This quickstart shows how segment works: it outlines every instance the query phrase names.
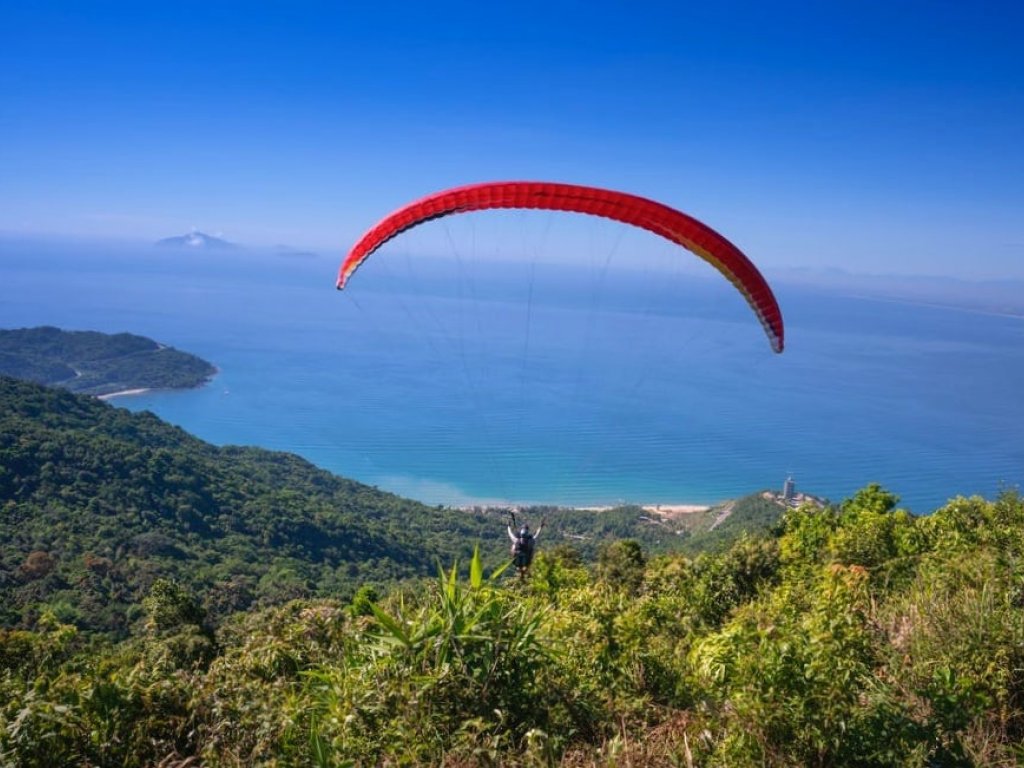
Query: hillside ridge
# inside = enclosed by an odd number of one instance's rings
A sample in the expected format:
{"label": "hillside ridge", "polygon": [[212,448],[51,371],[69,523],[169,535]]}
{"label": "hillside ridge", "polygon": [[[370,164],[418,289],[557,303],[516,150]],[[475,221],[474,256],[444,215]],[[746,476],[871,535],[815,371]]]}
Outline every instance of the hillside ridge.
{"label": "hillside ridge", "polygon": [[217,373],[216,367],[208,361],[145,337],[128,333],[108,334],[95,331],[69,331],[50,326],[0,330],[0,374],[47,385],[56,386],[81,394],[108,396],[119,393],[152,389],[180,389],[201,386]]}

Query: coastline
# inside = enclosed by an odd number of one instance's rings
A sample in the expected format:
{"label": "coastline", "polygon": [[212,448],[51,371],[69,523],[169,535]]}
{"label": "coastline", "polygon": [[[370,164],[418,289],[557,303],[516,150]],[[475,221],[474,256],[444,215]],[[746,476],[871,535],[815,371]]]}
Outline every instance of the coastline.
{"label": "coastline", "polygon": [[[692,514],[706,511],[715,505],[705,504],[671,503],[665,504],[640,504],[636,505],[646,512],[669,518],[688,514]],[[614,506],[595,506],[573,507],[575,511],[603,512],[618,508],[624,505]]]}
{"label": "coastline", "polygon": [[[139,388],[132,388],[104,394],[100,395],[96,395],[97,399],[104,400],[108,400],[114,398],[135,396],[149,393],[158,390],[158,388],[148,387],[143,387]],[[160,391],[198,389],[204,387],[214,380],[215,377],[220,374],[221,370],[214,365],[214,372],[207,377],[202,381],[190,387],[173,387],[164,389]]]}
{"label": "coastline", "polygon": [[672,518],[685,515],[704,512],[712,508],[713,505],[691,504],[658,504],[656,505],[646,505],[642,507],[645,511],[665,517]]}
{"label": "coastline", "polygon": [[[566,506],[557,508],[572,511],[600,513],[622,508],[624,506],[637,506],[645,512],[665,518],[672,518],[704,512],[712,508],[716,504],[670,503],[664,504],[630,504],[587,506]],[[532,506],[546,506],[544,505],[516,504],[502,505],[486,504],[484,505],[461,505],[455,508],[465,511],[506,511],[510,509],[515,512],[526,511]]]}
{"label": "coastline", "polygon": [[108,400],[117,397],[140,395],[153,391],[149,388],[137,388],[133,389],[129,389],[95,396],[101,400]]}

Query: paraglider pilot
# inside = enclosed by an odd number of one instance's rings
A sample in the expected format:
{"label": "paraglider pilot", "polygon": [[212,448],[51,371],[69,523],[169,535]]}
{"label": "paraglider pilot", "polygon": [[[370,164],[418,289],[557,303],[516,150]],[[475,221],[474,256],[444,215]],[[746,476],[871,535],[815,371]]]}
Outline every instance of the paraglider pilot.
{"label": "paraglider pilot", "polygon": [[513,512],[509,512],[510,523],[507,527],[508,536],[512,543],[511,548],[512,559],[520,578],[525,578],[532,562],[536,541],[543,529],[545,521],[543,520],[536,531],[532,532],[527,524],[518,525]]}

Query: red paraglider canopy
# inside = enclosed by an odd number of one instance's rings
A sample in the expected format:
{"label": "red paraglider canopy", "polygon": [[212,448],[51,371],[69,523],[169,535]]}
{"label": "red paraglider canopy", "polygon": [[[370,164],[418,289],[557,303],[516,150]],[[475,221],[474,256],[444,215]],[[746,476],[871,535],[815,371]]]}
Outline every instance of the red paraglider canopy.
{"label": "red paraglider canopy", "polygon": [[482,183],[454,188],[432,194],[396,210],[374,226],[353,246],[340,268],[337,284],[339,291],[365,259],[392,238],[422,223],[456,213],[503,208],[543,209],[583,213],[607,218],[648,230],[689,250],[715,267],[743,294],[761,323],[775,352],[782,352],[784,345],[784,327],[780,308],[768,284],[753,263],[730,241],[698,220],[661,203],[623,192],[561,183],[514,181]]}

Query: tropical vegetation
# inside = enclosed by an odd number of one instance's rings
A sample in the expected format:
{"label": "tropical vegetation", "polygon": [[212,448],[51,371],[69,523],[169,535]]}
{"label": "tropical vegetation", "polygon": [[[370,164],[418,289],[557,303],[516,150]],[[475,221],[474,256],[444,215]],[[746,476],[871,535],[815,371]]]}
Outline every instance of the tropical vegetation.
{"label": "tropical vegetation", "polygon": [[[431,575],[439,562],[466,562],[477,543],[489,568],[501,563],[508,549],[504,531],[508,509],[469,511],[429,507],[323,471],[295,455],[253,448],[212,446],[147,413],[134,414],[87,397],[0,377],[0,626],[29,628],[45,611],[81,630],[124,638],[141,619],[139,602],[157,578],[176,580],[198,598],[213,625],[234,612],[284,603],[290,599],[320,596],[347,599],[363,584],[382,589],[406,579]],[[532,521],[548,518],[545,543],[573,542],[585,559],[593,560],[604,542],[635,537],[649,553],[680,549],[728,531],[725,524],[710,533],[655,521],[637,506],[600,513],[540,508],[523,512]],[[746,510],[762,510],[764,500],[757,496],[739,503],[731,518],[762,527],[781,513],[761,519]],[[706,517],[696,516],[686,524],[696,525]]]}
{"label": "tropical vegetation", "polygon": [[[528,579],[515,578],[500,551],[453,551],[450,522],[482,526],[474,538],[492,545],[495,516],[427,508],[333,476],[281,454],[211,447],[145,414],[132,415],[90,399],[2,379],[0,449],[5,629],[0,629],[0,766],[359,766],[363,765],[682,766],[1010,766],[1024,756],[1024,500],[1011,490],[996,499],[956,498],[926,517],[907,514],[891,491],[871,484],[840,504],[789,509],[772,525],[698,553],[654,552],[637,539],[608,537],[591,559],[557,536],[541,548]],[[235,603],[223,598],[235,570],[256,596]],[[139,488],[123,502],[141,522],[129,535],[119,533],[125,507],[111,495]],[[398,522],[408,515],[430,543],[415,547]],[[385,547],[375,559],[346,560],[357,545]],[[101,442],[108,463],[94,465],[86,434]],[[120,624],[91,619],[116,603]],[[153,530],[165,538],[142,547],[134,539]],[[384,562],[403,578],[374,579]],[[273,564],[257,578],[252,567],[264,557]],[[106,517],[111,521],[102,536],[87,537]]]}
{"label": "tropical vegetation", "polygon": [[67,331],[52,327],[45,327],[0,330],[0,374],[63,388],[83,394],[104,395],[128,390],[157,388],[164,389],[189,388],[201,385],[216,373],[216,368],[207,361],[144,337],[127,333],[108,334],[92,331]]}

